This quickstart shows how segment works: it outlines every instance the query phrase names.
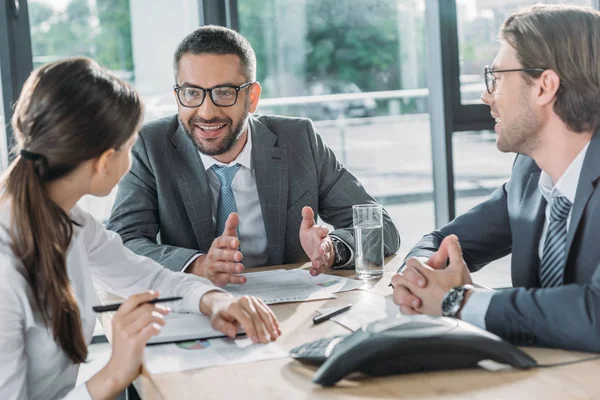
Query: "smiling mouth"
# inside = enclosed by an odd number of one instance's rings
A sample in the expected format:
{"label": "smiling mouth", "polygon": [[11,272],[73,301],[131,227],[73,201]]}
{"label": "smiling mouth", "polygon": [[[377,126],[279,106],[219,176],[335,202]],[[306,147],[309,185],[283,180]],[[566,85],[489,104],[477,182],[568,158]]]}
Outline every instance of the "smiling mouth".
{"label": "smiling mouth", "polygon": [[201,130],[205,132],[207,132],[211,133],[219,130],[226,126],[224,125],[226,124],[220,125],[200,125],[196,124],[195,126]]}

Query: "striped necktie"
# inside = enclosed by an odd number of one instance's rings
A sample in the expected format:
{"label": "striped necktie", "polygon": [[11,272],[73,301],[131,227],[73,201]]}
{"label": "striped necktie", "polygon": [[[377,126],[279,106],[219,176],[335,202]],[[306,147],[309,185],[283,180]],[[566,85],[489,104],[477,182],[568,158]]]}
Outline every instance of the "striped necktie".
{"label": "striped necktie", "polygon": [[545,240],[540,272],[540,280],[543,287],[554,287],[563,284],[564,267],[566,252],[567,226],[567,220],[572,204],[568,199],[562,196],[552,198],[547,235]]}
{"label": "striped necktie", "polygon": [[221,184],[218,202],[216,220],[216,229],[215,234],[217,238],[222,235],[225,228],[225,223],[229,215],[233,212],[237,212],[237,206],[234,194],[231,185],[236,173],[240,167],[240,163],[229,167],[219,166],[215,164],[211,167],[219,179]]}

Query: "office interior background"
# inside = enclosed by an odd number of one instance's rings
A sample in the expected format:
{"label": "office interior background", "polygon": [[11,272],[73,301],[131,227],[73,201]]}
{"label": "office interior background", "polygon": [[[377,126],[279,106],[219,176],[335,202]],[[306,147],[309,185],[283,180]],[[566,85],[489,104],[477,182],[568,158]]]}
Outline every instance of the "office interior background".
{"label": "office interior background", "polygon": [[[485,88],[483,70],[492,61],[499,46],[496,34],[509,11],[538,1],[525,0],[0,0],[0,82],[0,170],[9,164],[12,139],[10,125],[11,108],[32,68],[69,56],[89,56],[135,86],[142,96],[146,107],[145,122],[178,112],[172,89],[173,84],[172,57],[177,44],[188,33],[202,24],[216,24],[236,29],[249,39],[257,54],[257,72],[263,91],[258,113],[310,117],[337,156],[390,213],[402,235],[401,254],[405,254],[420,237],[476,205],[509,178],[514,155],[497,151],[489,108],[478,99]],[[474,275],[477,282],[494,287],[511,286],[508,257]],[[80,205],[101,221],[107,221],[114,199],[115,192],[105,198],[84,198]],[[599,0],[548,0],[544,3],[567,3],[599,7]]]}

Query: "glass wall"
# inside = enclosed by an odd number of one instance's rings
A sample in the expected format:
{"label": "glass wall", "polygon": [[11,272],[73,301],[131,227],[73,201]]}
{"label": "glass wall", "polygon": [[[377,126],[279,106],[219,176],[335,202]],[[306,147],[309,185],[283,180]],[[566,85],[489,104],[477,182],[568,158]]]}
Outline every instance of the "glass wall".
{"label": "glass wall", "polygon": [[[521,7],[538,3],[536,0],[456,0],[457,10],[457,21],[459,44],[459,56],[461,91],[462,104],[475,104],[480,103],[480,94],[485,88],[483,73],[485,66],[491,64],[499,48],[498,33],[503,22],[510,13]],[[544,4],[571,4],[587,6],[594,6],[594,0],[543,0]]]}
{"label": "glass wall", "polygon": [[325,141],[348,168],[387,209],[398,226],[403,240],[401,252],[406,252],[423,234],[433,230],[434,222],[429,116],[427,112],[426,51],[424,20],[424,0],[237,0],[240,32],[250,40],[257,54],[257,77],[264,89],[258,113],[306,117],[313,119]]}
{"label": "glass wall", "polygon": [[[152,7],[144,0],[29,0],[29,9],[34,67],[69,56],[86,56],[92,58],[135,86],[143,97],[146,107],[145,121],[152,120],[175,113],[176,106],[172,92],[173,79],[172,58],[176,46],[184,36],[199,25],[198,0],[188,0],[152,1]],[[117,189],[104,199],[86,196],[79,204],[101,221],[106,221],[109,216]]]}

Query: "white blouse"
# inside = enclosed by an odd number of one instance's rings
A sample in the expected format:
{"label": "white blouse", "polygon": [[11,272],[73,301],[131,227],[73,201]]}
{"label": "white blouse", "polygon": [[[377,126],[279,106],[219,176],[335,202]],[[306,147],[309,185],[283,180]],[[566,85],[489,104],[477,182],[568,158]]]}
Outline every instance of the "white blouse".
{"label": "white blouse", "polygon": [[[91,399],[85,383],[75,387],[79,366],[72,363],[53,339],[51,329],[44,325],[34,299],[31,289],[23,275],[22,265],[11,250],[8,229],[10,218],[10,207],[5,204],[0,207],[0,399]],[[100,289],[125,297],[148,289],[159,290],[161,297],[174,296],[183,296],[184,300],[172,303],[171,307],[176,311],[199,313],[200,298],[209,290],[219,290],[207,280],[191,275],[169,271],[150,259],[136,255],[123,246],[121,239],[116,233],[108,231],[90,215],[76,206],[71,212],[71,218],[83,226],[75,227],[71,244],[67,254],[67,270],[79,306],[85,340],[91,342],[96,319],[92,306],[99,303],[93,283]]]}

